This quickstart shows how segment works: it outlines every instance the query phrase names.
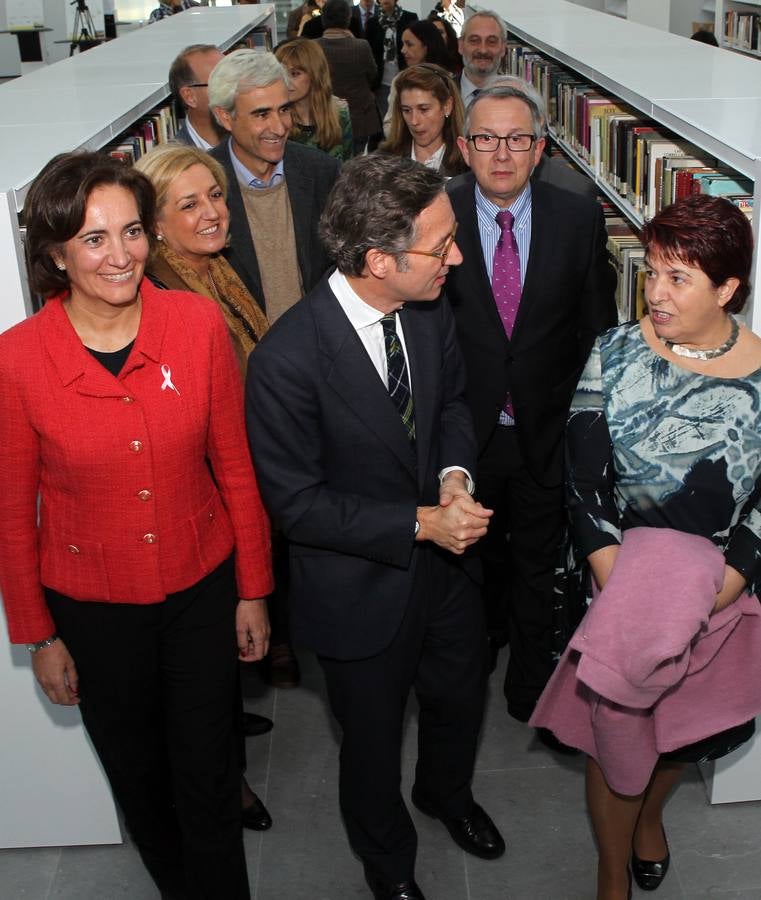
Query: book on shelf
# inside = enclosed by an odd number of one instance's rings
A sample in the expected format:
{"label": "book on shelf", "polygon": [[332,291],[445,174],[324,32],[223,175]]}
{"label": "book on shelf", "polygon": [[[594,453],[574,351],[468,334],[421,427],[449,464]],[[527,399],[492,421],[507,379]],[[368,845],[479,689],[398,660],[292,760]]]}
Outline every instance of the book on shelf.
{"label": "book on shelf", "polygon": [[718,165],[715,159],[605,92],[559,64],[545,58],[534,49],[516,42],[509,42],[506,58],[509,72],[532,83],[544,98],[550,132],[583,169],[599,182],[604,183],[620,198],[620,208],[635,222],[652,217],[669,203],[698,192],[733,196],[747,201],[752,198],[752,183]]}
{"label": "book on shelf", "polygon": [[737,49],[759,51],[761,50],[761,13],[733,10],[725,12],[725,28],[724,33],[726,42]]}
{"label": "book on shelf", "polygon": [[133,123],[124,135],[104,148],[111,156],[131,165],[143,155],[158,145],[174,139],[177,129],[177,123],[172,105],[168,104],[157,109]]}

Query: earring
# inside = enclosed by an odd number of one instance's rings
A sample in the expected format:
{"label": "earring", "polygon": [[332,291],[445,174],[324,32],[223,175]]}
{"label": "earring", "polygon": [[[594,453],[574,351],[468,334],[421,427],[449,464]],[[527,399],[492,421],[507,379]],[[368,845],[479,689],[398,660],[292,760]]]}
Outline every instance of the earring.
{"label": "earring", "polygon": [[163,235],[159,234],[156,234],[156,240],[159,241],[163,241]]}
{"label": "earring", "polygon": [[445,119],[448,119],[450,116],[450,114],[448,113],[445,114]]}
{"label": "earring", "polygon": [[56,268],[60,271],[66,271],[66,267],[64,263],[60,262],[56,262]]}

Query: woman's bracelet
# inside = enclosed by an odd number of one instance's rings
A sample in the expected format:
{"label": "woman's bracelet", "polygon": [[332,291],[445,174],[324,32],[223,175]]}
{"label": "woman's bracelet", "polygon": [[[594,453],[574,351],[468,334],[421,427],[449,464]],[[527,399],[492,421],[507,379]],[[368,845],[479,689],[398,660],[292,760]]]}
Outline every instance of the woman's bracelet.
{"label": "woman's bracelet", "polygon": [[50,646],[58,640],[58,634],[54,634],[49,637],[41,641],[33,643],[28,643],[25,648],[31,653],[35,653],[40,650],[49,646]]}

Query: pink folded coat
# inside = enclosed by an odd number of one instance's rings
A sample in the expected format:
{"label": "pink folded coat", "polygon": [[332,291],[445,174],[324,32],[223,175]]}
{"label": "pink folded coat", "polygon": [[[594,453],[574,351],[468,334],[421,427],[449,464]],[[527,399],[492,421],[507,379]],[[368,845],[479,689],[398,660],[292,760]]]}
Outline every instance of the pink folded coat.
{"label": "pink folded coat", "polygon": [[761,607],[756,597],[744,592],[736,602],[715,615],[710,615],[723,580],[725,560],[720,550],[706,538],[663,528],[636,528],[625,531],[613,571],[604,589],[595,597],[542,695],[529,724],[550,729],[562,742],[579,748],[599,762],[610,788],[624,795],[637,795],[645,789],[660,753],[674,750],[742,723],[761,713]]}

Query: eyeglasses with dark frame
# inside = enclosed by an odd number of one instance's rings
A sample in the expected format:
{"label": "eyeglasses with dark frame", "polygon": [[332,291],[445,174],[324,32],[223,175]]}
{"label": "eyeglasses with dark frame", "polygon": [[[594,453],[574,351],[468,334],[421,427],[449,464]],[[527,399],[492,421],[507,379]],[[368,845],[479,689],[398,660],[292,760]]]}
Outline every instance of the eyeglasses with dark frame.
{"label": "eyeglasses with dark frame", "polygon": [[438,259],[443,267],[450,252],[455,239],[458,223],[455,223],[454,228],[440,251],[432,251],[416,250],[410,249],[403,251],[406,254],[420,255]]}
{"label": "eyeglasses with dark frame", "polygon": [[529,151],[537,139],[533,134],[523,133],[513,133],[513,134],[502,136],[491,134],[472,134],[467,136],[467,141],[472,142],[475,150],[481,152],[492,152],[498,150],[500,144],[503,140],[507,148],[512,152],[525,152]]}
{"label": "eyeglasses with dark frame", "polygon": [[192,83],[188,85],[187,86],[187,87],[196,88],[203,88],[208,87],[208,83]]}

